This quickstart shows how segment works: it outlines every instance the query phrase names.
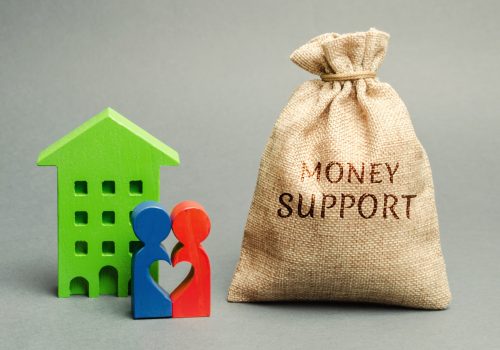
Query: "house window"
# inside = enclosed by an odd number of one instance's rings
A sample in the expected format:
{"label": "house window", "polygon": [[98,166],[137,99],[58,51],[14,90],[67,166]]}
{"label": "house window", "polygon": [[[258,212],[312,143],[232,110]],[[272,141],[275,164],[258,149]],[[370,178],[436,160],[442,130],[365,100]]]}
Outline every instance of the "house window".
{"label": "house window", "polygon": [[133,180],[135,181],[130,181],[129,186],[129,190],[130,194],[135,195],[139,195],[143,193],[143,184],[141,180]]}
{"label": "house window", "polygon": [[78,225],[84,225],[88,224],[88,213],[85,211],[76,211],[75,214],[75,224]]}
{"label": "house window", "polygon": [[88,253],[88,245],[86,241],[76,241],[75,244],[75,254],[78,255],[87,255]]}
{"label": "house window", "polygon": [[105,195],[110,195],[115,194],[115,182],[113,181],[108,180],[102,182],[102,193]]}
{"label": "house window", "polygon": [[115,212],[113,211],[103,211],[102,214],[102,224],[105,225],[111,225],[115,224]]}
{"label": "house window", "polygon": [[129,244],[129,253],[132,255],[136,252],[145,245],[144,244],[144,243],[140,241],[130,241]]}
{"label": "house window", "polygon": [[103,255],[114,255],[115,253],[115,242],[111,241],[103,241],[102,244],[102,251]]}
{"label": "house window", "polygon": [[87,183],[86,181],[75,181],[74,184],[74,191],[75,195],[86,195],[88,194],[88,190]]}

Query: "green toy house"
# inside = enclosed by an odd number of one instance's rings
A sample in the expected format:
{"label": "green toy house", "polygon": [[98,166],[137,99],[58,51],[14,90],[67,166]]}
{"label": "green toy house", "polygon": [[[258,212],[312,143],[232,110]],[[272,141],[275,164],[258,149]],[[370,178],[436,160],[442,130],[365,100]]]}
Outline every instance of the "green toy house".
{"label": "green toy house", "polygon": [[[160,165],[173,166],[180,164],[177,152],[164,144],[109,107],[41,152],[36,164],[44,166],[52,165],[57,166],[58,188],[58,297],[67,297],[74,294],[86,294],[90,297],[96,297],[103,294],[129,295],[131,271],[131,256],[141,246],[132,229],[130,215],[136,205],[147,200],[159,201],[160,176]],[[158,280],[158,264],[151,266],[151,273],[154,279]]]}

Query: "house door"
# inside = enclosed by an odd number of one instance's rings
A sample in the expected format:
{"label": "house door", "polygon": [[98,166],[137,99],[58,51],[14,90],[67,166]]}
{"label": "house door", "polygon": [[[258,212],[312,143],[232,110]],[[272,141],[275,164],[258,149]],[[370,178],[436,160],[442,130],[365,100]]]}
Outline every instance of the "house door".
{"label": "house door", "polygon": [[70,294],[73,295],[88,295],[88,282],[85,278],[81,277],[76,277],[70,281]]}
{"label": "house door", "polygon": [[99,276],[99,281],[100,295],[117,295],[118,287],[118,273],[115,267],[111,266],[106,266],[101,269]]}

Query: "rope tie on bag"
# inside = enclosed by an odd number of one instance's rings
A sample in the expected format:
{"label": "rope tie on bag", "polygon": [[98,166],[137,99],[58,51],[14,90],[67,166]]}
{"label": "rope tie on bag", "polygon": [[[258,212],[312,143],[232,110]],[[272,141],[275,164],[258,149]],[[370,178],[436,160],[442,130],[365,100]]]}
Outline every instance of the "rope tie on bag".
{"label": "rope tie on bag", "polygon": [[367,78],[375,78],[376,76],[376,72],[372,71],[359,71],[361,72],[343,73],[337,73],[321,74],[320,76],[323,81],[328,82],[338,81],[357,80]]}

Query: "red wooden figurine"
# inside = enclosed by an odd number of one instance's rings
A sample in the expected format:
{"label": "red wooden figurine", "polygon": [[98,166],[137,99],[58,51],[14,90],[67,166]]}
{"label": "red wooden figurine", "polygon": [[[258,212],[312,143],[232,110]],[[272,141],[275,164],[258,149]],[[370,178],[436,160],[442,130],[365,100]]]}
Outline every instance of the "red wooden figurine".
{"label": "red wooden figurine", "polygon": [[171,256],[172,266],[176,266],[179,262],[189,262],[192,266],[188,275],[174,291],[170,295],[172,303],[172,317],[176,318],[183,317],[202,317],[210,315],[210,264],[208,256],[201,244],[209,234],[211,226],[209,217],[203,207],[195,201],[183,201],[175,206],[171,214],[172,226],[173,233],[179,241],[173,249]]}

